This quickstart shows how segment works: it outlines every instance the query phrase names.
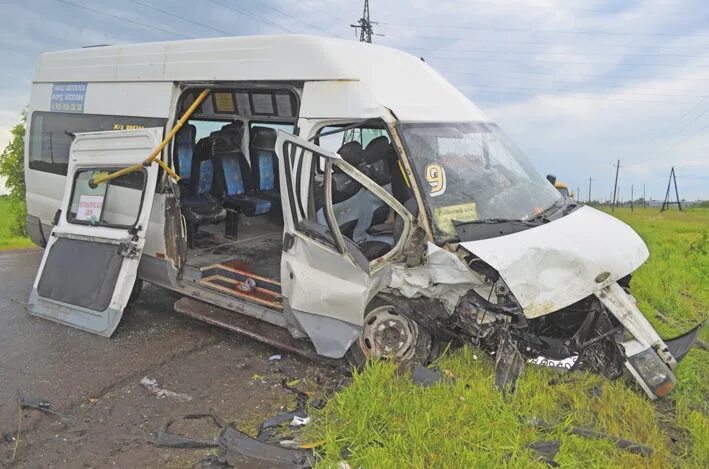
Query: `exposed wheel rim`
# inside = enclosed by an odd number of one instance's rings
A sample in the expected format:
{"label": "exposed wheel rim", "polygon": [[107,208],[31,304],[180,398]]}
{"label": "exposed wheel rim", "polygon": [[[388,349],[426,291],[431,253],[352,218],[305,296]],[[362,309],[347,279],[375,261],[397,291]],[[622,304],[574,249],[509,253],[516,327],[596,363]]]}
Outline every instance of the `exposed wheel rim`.
{"label": "exposed wheel rim", "polygon": [[388,358],[400,361],[407,361],[412,359],[416,356],[419,337],[419,327],[417,323],[404,315],[397,312],[390,306],[383,306],[373,309],[365,318],[362,334],[359,339],[359,344],[362,351],[367,357],[378,358]]}

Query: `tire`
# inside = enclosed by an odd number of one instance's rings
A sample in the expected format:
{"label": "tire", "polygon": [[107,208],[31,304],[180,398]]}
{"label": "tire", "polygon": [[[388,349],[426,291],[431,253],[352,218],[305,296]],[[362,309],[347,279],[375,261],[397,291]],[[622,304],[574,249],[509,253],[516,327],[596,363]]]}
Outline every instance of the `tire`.
{"label": "tire", "polygon": [[131,293],[128,301],[126,307],[132,306],[138,299],[141,293],[143,286],[143,279],[137,278],[131,291]]}
{"label": "tire", "polygon": [[431,333],[425,328],[392,305],[379,300],[374,300],[368,307],[364,317],[362,333],[351,346],[346,355],[347,360],[355,369],[362,369],[368,359],[378,359],[395,360],[399,366],[404,368],[417,364],[426,364],[435,349]]}

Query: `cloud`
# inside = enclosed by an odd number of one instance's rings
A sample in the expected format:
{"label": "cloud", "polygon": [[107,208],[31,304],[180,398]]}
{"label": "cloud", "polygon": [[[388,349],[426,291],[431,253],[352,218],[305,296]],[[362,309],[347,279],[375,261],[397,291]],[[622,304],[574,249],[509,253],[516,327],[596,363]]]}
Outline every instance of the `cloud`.
{"label": "cloud", "polygon": [[[624,2],[605,0],[591,3],[571,0],[476,0],[389,0],[369,2],[377,34],[374,41],[422,56],[497,121],[529,155],[542,173],[553,172],[572,187],[585,186],[590,176],[604,193],[612,184],[614,163],[620,158],[622,187],[645,184],[649,192],[663,196],[670,165],[677,168],[682,196],[709,198],[709,99],[702,101],[709,83],[709,26],[705,22],[706,3],[700,0]],[[0,42],[5,66],[0,77],[6,85],[0,90],[0,144],[28,100],[30,84],[37,55],[44,51],[79,47],[88,44],[176,39],[172,35],[49,0],[7,5],[0,21]],[[355,35],[350,25],[362,14],[362,0],[222,0],[195,4],[187,0],[172,0],[169,8],[154,0],[141,1],[234,34],[281,33],[282,29],[351,38]],[[96,0],[76,2],[118,16],[196,37],[219,35],[214,31],[129,2],[111,4],[108,8]]]}

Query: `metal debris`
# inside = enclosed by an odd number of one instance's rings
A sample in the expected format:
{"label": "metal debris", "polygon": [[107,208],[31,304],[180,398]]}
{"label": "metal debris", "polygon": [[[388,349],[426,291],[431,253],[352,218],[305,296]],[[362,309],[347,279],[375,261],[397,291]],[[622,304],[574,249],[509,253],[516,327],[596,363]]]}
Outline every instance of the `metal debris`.
{"label": "metal debris", "polygon": [[189,395],[184,393],[177,393],[160,387],[158,383],[155,379],[144,376],[139,383],[149,391],[156,395],[156,397],[160,399],[167,398],[172,398],[182,402],[192,401],[193,397]]}

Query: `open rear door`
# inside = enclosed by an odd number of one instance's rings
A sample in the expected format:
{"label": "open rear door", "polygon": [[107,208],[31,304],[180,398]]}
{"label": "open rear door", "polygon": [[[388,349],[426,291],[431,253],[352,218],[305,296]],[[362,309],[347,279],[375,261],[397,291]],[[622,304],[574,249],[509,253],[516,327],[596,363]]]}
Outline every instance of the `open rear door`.
{"label": "open rear door", "polygon": [[111,336],[119,322],[135,282],[157,183],[158,164],[149,165],[138,171],[125,175],[91,188],[88,183],[92,178],[142,162],[161,143],[163,128],[77,134],[71,148],[64,196],[30,296],[29,312],[33,314],[107,337]]}

